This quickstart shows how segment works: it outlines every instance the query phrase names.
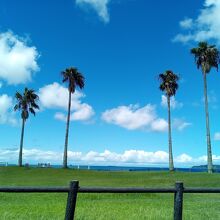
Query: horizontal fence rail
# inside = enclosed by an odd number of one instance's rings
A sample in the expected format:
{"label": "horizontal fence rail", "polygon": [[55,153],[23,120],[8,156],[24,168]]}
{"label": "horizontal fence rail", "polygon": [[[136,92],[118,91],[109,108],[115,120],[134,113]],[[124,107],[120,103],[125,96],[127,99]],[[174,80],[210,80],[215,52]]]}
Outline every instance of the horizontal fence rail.
{"label": "horizontal fence rail", "polygon": [[0,187],[0,192],[11,193],[68,193],[70,189],[69,187]]}
{"label": "horizontal fence rail", "polygon": [[[124,188],[98,187],[79,187],[77,192],[84,193],[172,193],[176,192],[176,190],[172,188],[146,188],[134,188],[130,187],[128,188]],[[0,187],[0,192],[15,193],[64,193],[68,193],[70,189],[71,188],[65,187]]]}
{"label": "horizontal fence rail", "polygon": [[79,193],[174,193],[174,220],[182,220],[183,204],[183,193],[220,193],[220,188],[185,188],[182,182],[176,182],[174,188],[140,188],[130,187],[124,188],[118,187],[114,188],[110,187],[79,187],[79,181],[71,181],[69,187],[0,187],[0,192],[3,193],[68,193],[67,202],[66,207],[65,220],[74,220],[75,208],[76,207],[77,195]]}
{"label": "horizontal fence rail", "polygon": [[[96,188],[90,187],[79,187],[78,190],[79,193],[174,193],[178,191],[174,188],[120,188],[100,187],[94,187]],[[69,192],[69,188],[67,187],[0,187],[0,192],[9,193],[67,193]],[[188,188],[188,187],[183,189],[183,193],[220,193],[220,188]]]}

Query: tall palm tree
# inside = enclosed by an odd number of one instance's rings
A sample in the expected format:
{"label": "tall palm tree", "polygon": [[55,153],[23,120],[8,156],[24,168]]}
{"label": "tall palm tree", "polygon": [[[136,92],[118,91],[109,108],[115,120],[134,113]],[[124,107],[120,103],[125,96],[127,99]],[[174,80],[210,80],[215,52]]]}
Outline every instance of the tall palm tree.
{"label": "tall palm tree", "polygon": [[15,97],[17,101],[17,103],[14,107],[14,110],[17,111],[17,110],[21,111],[22,125],[21,135],[20,144],[19,157],[18,162],[18,164],[21,168],[22,164],[22,157],[23,145],[24,131],[25,123],[29,116],[29,112],[33,114],[35,117],[36,111],[35,113],[36,109],[39,109],[39,107],[36,102],[37,102],[39,98],[37,94],[35,94],[35,91],[31,89],[25,88],[23,95],[18,92],[16,92]]}
{"label": "tall palm tree", "polygon": [[200,42],[197,48],[195,48],[191,49],[191,54],[193,54],[194,55],[196,64],[198,69],[200,69],[201,68],[203,76],[204,84],[204,97],[205,105],[206,125],[207,147],[208,170],[208,173],[212,173],[213,171],[212,157],[211,142],[210,136],[209,117],[208,105],[207,88],[207,82],[206,75],[210,72],[213,67],[217,69],[218,71],[219,59],[219,52],[217,49],[215,45],[210,45],[209,46],[207,42]]}
{"label": "tall palm tree", "polygon": [[70,119],[71,101],[71,93],[72,95],[75,91],[76,87],[78,87],[81,89],[83,89],[85,80],[84,76],[79,72],[77,68],[71,67],[69,68],[65,69],[67,70],[61,72],[63,79],[62,81],[68,83],[69,96],[68,105],[68,109],[67,120],[66,129],[65,142],[63,160],[63,168],[67,168],[67,153],[68,143],[69,125]]}
{"label": "tall palm tree", "polygon": [[170,70],[168,70],[161,74],[159,74],[159,76],[160,84],[159,89],[164,92],[165,92],[167,98],[168,112],[168,137],[169,155],[169,169],[170,171],[174,171],[173,155],[172,150],[172,143],[171,126],[171,122],[170,103],[170,98],[175,95],[178,88],[178,84],[177,81],[179,80],[179,76],[174,73]]}

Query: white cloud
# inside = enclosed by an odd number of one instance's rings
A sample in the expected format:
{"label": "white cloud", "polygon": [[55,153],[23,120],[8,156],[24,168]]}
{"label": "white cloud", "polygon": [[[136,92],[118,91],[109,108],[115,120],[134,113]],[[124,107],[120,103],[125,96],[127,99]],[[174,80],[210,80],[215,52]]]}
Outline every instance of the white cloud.
{"label": "white cloud", "polygon": [[174,39],[174,41],[179,41],[185,43],[189,41],[197,41],[195,42],[201,41],[212,40],[216,41],[217,44],[220,45],[220,0],[205,0],[204,4],[204,8],[200,11],[200,13],[196,19],[187,18],[180,22],[180,26],[186,30],[186,33],[182,33],[177,35]]}
{"label": "white cloud", "polygon": [[[63,154],[52,151],[45,151],[37,149],[25,150],[24,148],[24,160],[29,160],[27,159],[32,158],[32,160],[41,162],[50,161],[61,161],[62,159],[62,155]],[[81,152],[76,152],[68,151],[68,155],[70,160],[78,161],[80,158],[82,154]]]}
{"label": "white cloud", "polygon": [[[67,110],[68,106],[68,89],[56,82],[53,83],[48,85],[47,85],[39,89],[39,96],[42,107],[46,108],[59,109],[63,109]],[[76,109],[79,107],[80,103],[79,99],[83,97],[84,95],[81,93],[77,91],[72,95],[72,108]]]}
{"label": "white cloud", "polygon": [[[121,106],[108,110],[102,113],[102,120],[110,124],[114,124],[127,129],[130,130],[143,130],[161,132],[167,131],[168,127],[168,124],[166,120],[157,116],[155,106],[149,104],[141,108],[137,105]],[[173,121],[173,128],[174,128],[180,131],[181,131],[192,124],[184,120],[179,118],[175,118]],[[175,108],[180,108],[183,104],[178,102],[173,99],[172,102],[172,107]],[[162,96],[162,100],[161,105],[163,101],[164,100]],[[165,99],[167,98],[164,95]]]}
{"label": "white cloud", "polygon": [[[62,158],[62,153],[57,152],[53,151],[49,151],[41,150],[35,148],[33,149],[23,149],[23,160],[27,162],[29,161],[40,162],[60,162],[61,164]],[[9,149],[3,150],[5,149],[0,149],[0,161],[6,161],[4,162],[13,161],[17,161],[19,150],[17,149]],[[69,159],[76,161],[78,161],[80,158],[82,154],[81,152],[76,152],[68,151],[68,155]]]}
{"label": "white cloud", "polygon": [[110,18],[109,19],[108,5],[110,1],[111,0],[76,0],[76,4],[82,8],[84,8],[90,6],[94,11],[95,9],[95,11],[102,20],[103,22],[108,23]]}
{"label": "white cloud", "polygon": [[54,118],[58,120],[65,121],[67,120],[67,117],[64,113],[58,112],[56,114],[55,112]]}
{"label": "white cloud", "polygon": [[173,40],[173,42],[179,42],[186,43],[190,41],[195,40],[193,35],[191,34],[185,35],[181,34],[177,34]]}
{"label": "white cloud", "polygon": [[[109,150],[104,150],[104,152],[90,151],[86,153],[70,151],[68,151],[68,162],[71,164],[77,164],[87,165],[85,164],[94,165],[133,165],[153,165],[168,166],[169,154],[165,151],[157,151],[153,152],[149,151],[139,150],[130,149],[120,153],[113,152]],[[53,164],[62,164],[62,154],[61,152],[42,150],[34,148],[32,149],[26,149],[26,147],[23,151],[23,155],[24,163],[28,162],[29,163],[44,163],[49,162]],[[189,165],[187,166],[206,164],[207,162],[207,156],[193,157],[185,153],[183,153],[174,157],[174,162],[176,166]],[[18,162],[17,161],[19,149],[0,149],[0,161],[14,163]],[[216,155],[213,155],[213,160],[216,164],[220,162],[220,156]]]}
{"label": "white cloud", "polygon": [[167,131],[168,125],[167,121],[166,120],[162,118],[159,118],[155,120],[151,123],[151,129],[152,131],[156,131],[160,132]]}
{"label": "white cloud", "polygon": [[173,127],[178,130],[181,131],[187,127],[191,125],[191,123],[185,121],[185,120],[177,118],[176,117],[173,121]]}
{"label": "white cloud", "polygon": [[89,105],[84,103],[82,103],[79,109],[71,114],[71,120],[89,120],[94,114],[93,108]]}
{"label": "white cloud", "polygon": [[178,156],[177,157],[175,160],[176,162],[181,163],[187,163],[192,162],[193,158],[190,156],[184,153],[185,154],[182,154]]}
{"label": "white cloud", "polygon": [[[207,163],[207,156],[205,155],[202,156],[196,159],[196,162],[201,163]],[[212,155],[212,159],[214,163],[220,162],[220,156],[216,155]]]}
{"label": "white cloud", "polygon": [[139,129],[157,131],[166,131],[167,129],[167,123],[164,119],[160,118],[157,116],[155,111],[155,107],[149,104],[141,108],[138,107],[138,105],[120,106],[119,107],[108,110],[107,110],[102,114],[102,118],[105,122],[113,124],[120,126],[129,130],[134,130]]}
{"label": "white cloud", "polygon": [[192,28],[193,24],[193,20],[190,18],[185,18],[184,20],[180,21],[180,26],[183,28],[188,29]]}
{"label": "white cloud", "polygon": [[[72,113],[71,112],[70,119],[72,121],[76,120],[83,121],[87,121],[87,120],[91,119],[91,118],[94,114],[94,112],[91,106],[87,104],[83,103],[78,110]],[[60,112],[56,112],[54,116],[56,120],[57,119],[62,121],[66,121],[67,116],[65,116],[67,115]]]}
{"label": "white cloud", "polygon": [[219,141],[220,139],[220,132],[216,132],[214,135],[214,140]]}
{"label": "white cloud", "polygon": [[[68,159],[69,163],[73,163],[78,164],[76,163],[89,164],[110,164],[114,163],[127,164],[131,163],[136,164],[138,163],[143,164],[164,164],[168,163],[168,159],[169,157],[167,152],[163,151],[149,152],[142,150],[127,150],[120,154],[120,153],[113,152],[106,150],[103,152],[90,151],[87,153],[68,151]],[[62,153],[53,151],[45,151],[37,149],[24,149],[23,154],[24,161],[44,162],[48,162],[55,163],[57,162],[62,163]],[[13,149],[1,150],[0,148],[0,161],[16,161],[18,154],[18,150]]]}
{"label": "white cloud", "polygon": [[[54,109],[67,110],[68,106],[68,89],[64,87],[58,83],[55,82],[53,83],[45,86],[39,89],[39,93],[38,93],[40,101],[41,108]],[[92,107],[90,105],[81,102],[81,98],[85,97],[86,96],[82,93],[76,90],[74,94],[72,96],[71,103],[71,120],[79,120],[84,121],[88,120],[94,115],[94,111]],[[54,117],[59,120],[66,121],[66,112],[65,114],[61,112],[57,112]]]}
{"label": "white cloud", "polygon": [[15,125],[17,124],[17,120],[16,120],[14,111],[13,110],[13,102],[12,98],[7,95],[8,94],[2,94],[4,95],[0,95],[0,124],[8,124]]}
{"label": "white cloud", "polygon": [[[173,95],[170,99],[170,105],[172,109],[182,108],[183,107],[183,103],[177,101]],[[164,95],[162,95],[161,98],[161,106],[167,108],[167,97]]]}
{"label": "white cloud", "polygon": [[9,31],[4,33],[0,33],[0,78],[6,81],[7,81],[8,84],[12,84],[17,85],[15,84],[25,83],[31,80],[34,73],[39,70],[39,67],[37,63],[37,60],[39,56],[37,49],[33,46],[28,46],[26,40],[13,34],[13,33]]}
{"label": "white cloud", "polygon": [[104,162],[113,163],[111,162],[117,163],[119,162],[123,164],[124,163],[131,163],[136,164],[134,163],[160,164],[167,163],[168,159],[168,153],[161,151],[151,152],[147,152],[143,150],[127,150],[120,154],[118,153],[112,152],[108,150],[105,150],[105,151],[101,153],[93,151],[88,152],[86,155],[82,157],[83,162],[84,161],[90,162]]}

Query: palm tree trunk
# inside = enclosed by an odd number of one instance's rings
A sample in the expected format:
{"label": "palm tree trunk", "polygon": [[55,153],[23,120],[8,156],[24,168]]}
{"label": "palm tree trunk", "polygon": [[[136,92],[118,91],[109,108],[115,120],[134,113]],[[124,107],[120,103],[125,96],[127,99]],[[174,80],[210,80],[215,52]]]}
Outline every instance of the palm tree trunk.
{"label": "palm tree trunk", "polygon": [[67,121],[66,128],[65,143],[64,149],[63,162],[63,168],[67,168],[67,155],[68,141],[69,127],[70,117],[71,101],[71,92],[69,89],[69,95],[68,110]]}
{"label": "palm tree trunk", "polygon": [[18,162],[18,166],[21,167],[22,167],[22,161],[23,147],[23,143],[24,133],[25,119],[22,119],[22,128],[21,133],[20,146],[19,157]]}
{"label": "palm tree trunk", "polygon": [[204,86],[204,90],[205,106],[206,122],[206,129],[207,145],[207,153],[208,169],[208,173],[212,173],[213,171],[212,157],[211,142],[210,134],[209,119],[208,103],[207,90],[207,85],[206,74],[207,73],[203,72]]}
{"label": "palm tree trunk", "polygon": [[169,153],[169,171],[174,171],[173,155],[172,150],[172,142],[171,127],[171,120],[170,105],[170,96],[167,96],[168,112],[168,137]]}

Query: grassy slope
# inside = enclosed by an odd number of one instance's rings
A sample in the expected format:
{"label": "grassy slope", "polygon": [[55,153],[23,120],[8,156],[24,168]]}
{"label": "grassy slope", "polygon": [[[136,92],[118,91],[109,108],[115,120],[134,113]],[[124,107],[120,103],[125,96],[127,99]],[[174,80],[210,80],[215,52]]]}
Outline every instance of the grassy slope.
{"label": "grassy slope", "polygon": [[[5,167],[0,167],[0,185],[11,186],[67,186],[70,180],[76,179],[80,181],[80,186],[110,186],[114,187],[121,186],[160,187],[173,186],[176,180],[183,181],[185,186],[196,187],[220,187],[220,174],[192,173],[182,173],[154,172],[111,172],[89,171],[66,170],[58,169],[33,169]],[[107,220],[138,219],[172,219],[173,209],[173,194],[91,194],[79,194],[77,205],[76,219],[94,220],[99,219]],[[20,219],[24,220],[35,219],[63,219],[65,210],[66,200],[66,194],[8,194],[0,193],[0,219]],[[184,219],[219,219],[220,213],[220,195],[194,194],[186,194],[184,197]]]}

